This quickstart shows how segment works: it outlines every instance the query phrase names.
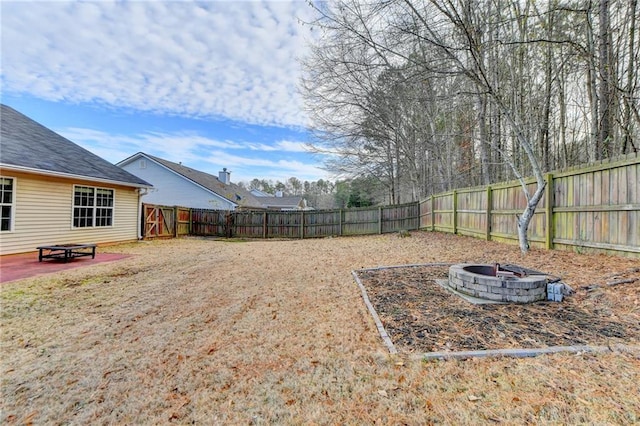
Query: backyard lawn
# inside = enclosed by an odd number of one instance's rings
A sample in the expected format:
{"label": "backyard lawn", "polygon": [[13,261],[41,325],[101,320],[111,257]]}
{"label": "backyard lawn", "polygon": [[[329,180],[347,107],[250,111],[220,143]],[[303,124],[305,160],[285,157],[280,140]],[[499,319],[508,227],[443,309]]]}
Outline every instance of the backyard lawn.
{"label": "backyard lawn", "polygon": [[[625,342],[637,348],[640,341],[637,330],[640,319],[640,261],[636,259],[536,250],[522,258],[518,247],[440,233],[416,232],[403,239],[395,235],[294,240],[240,241],[189,238],[110,246],[98,250],[131,255],[122,260],[1,284],[1,361],[2,399],[0,403],[0,424],[409,424],[637,424],[640,420],[640,350],[634,349],[597,354],[560,354],[521,359],[504,358],[422,362],[410,345],[400,343],[398,355],[389,355],[350,272],[361,268],[440,262],[489,262],[512,263],[560,276],[578,292],[567,302],[578,312],[598,312],[599,320],[624,325],[625,334],[612,336],[612,343]],[[455,327],[447,324],[447,334],[436,340],[446,347],[446,338],[455,341]],[[609,342],[586,334],[577,341],[601,345]],[[555,323],[554,334],[561,334],[563,317],[546,319]],[[474,334],[468,321],[460,333]],[[443,326],[434,314],[432,330]],[[417,318],[429,329],[429,317]],[[493,348],[489,334],[481,342]],[[573,323],[568,334],[581,334]],[[519,315],[517,305],[509,315]]]}

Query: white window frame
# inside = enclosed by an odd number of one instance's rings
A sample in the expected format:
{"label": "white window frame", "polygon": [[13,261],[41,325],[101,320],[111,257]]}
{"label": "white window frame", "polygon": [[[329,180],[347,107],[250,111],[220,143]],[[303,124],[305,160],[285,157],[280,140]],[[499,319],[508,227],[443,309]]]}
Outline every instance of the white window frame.
{"label": "white window frame", "polygon": [[12,179],[12,188],[11,203],[4,203],[2,198],[0,196],[0,207],[8,206],[11,208],[9,220],[10,220],[9,229],[5,230],[0,229],[0,232],[5,233],[9,233],[14,232],[15,226],[16,197],[17,181],[16,177],[8,176],[0,176],[0,179]]}
{"label": "white window frame", "polygon": [[[94,186],[77,184],[73,186],[72,201],[72,206],[71,225],[72,229],[83,229],[106,228],[110,228],[114,227],[115,221],[116,190],[114,188],[98,187]],[[75,203],[77,188],[87,188],[93,190],[93,204],[89,206],[77,205]],[[76,208],[86,208],[91,210],[91,226],[75,226],[76,218],[75,212]],[[97,206],[98,192],[100,190],[111,191],[113,201],[111,206]],[[108,225],[97,225],[97,213],[98,209],[105,209],[103,208],[111,209],[111,217],[110,215],[111,223]]]}

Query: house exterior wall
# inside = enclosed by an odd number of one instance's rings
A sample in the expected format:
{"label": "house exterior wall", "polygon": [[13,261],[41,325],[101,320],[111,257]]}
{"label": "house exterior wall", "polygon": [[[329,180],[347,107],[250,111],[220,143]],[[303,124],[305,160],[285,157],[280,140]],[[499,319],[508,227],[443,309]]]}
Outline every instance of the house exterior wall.
{"label": "house exterior wall", "polygon": [[143,198],[144,203],[170,206],[222,210],[231,210],[235,208],[233,204],[224,198],[217,195],[192,182],[185,178],[146,158],[139,158],[119,167],[152,184],[154,188]]}
{"label": "house exterior wall", "polygon": [[[11,177],[15,179],[15,211],[12,231],[0,231],[0,255],[34,251],[37,246],[44,245],[72,243],[111,243],[137,240],[139,229],[139,197],[136,188],[82,180],[68,179],[2,170],[2,177]],[[74,185],[78,185],[114,189],[114,209],[112,227],[99,227],[73,228],[73,209]]]}

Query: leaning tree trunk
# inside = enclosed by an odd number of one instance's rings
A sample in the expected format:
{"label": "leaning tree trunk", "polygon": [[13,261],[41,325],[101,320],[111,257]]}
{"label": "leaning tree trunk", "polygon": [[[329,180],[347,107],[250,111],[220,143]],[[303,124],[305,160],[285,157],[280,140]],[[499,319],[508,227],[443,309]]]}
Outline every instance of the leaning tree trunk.
{"label": "leaning tree trunk", "polygon": [[544,193],[546,185],[546,181],[542,185],[538,184],[533,196],[529,197],[525,185],[525,195],[527,195],[527,205],[522,215],[517,218],[517,228],[520,250],[525,254],[529,251],[529,245],[527,233],[531,221],[534,216],[537,205],[542,197]]}
{"label": "leaning tree trunk", "polygon": [[527,201],[527,205],[524,210],[521,216],[518,216],[517,221],[519,244],[521,250],[524,255],[529,251],[529,243],[527,233],[530,223],[534,216],[538,204],[544,194],[546,184],[540,164],[536,156],[532,145],[524,135],[514,118],[499,100],[497,104],[512,127],[519,144],[523,149],[532,168],[536,181],[536,188],[533,195],[530,194],[525,181],[512,160],[508,160],[509,164],[520,183],[525,197]]}

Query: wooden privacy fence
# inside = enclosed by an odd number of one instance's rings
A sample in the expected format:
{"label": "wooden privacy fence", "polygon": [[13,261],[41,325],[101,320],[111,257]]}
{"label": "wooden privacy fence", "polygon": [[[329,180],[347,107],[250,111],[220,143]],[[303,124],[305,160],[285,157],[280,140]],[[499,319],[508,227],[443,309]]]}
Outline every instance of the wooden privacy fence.
{"label": "wooden privacy fence", "polygon": [[[145,218],[145,238],[169,237],[187,235],[252,238],[300,238],[376,234],[419,229],[419,202],[400,205],[344,210],[276,211],[226,211],[150,205],[144,204]],[[177,220],[170,217],[172,213]]]}
{"label": "wooden privacy fence", "polygon": [[[282,211],[223,211],[144,205],[144,238],[170,237],[184,235],[216,236],[258,238],[305,238],[389,233],[405,230],[428,229],[505,242],[517,241],[517,215],[522,213],[527,203],[519,182],[512,182],[482,187],[461,189],[431,196],[424,201],[400,205],[342,210]],[[529,226],[528,234],[531,245],[546,248],[580,249],[585,248],[623,253],[633,256],[640,256],[640,157],[633,155],[616,162],[606,163],[563,172],[548,173],[546,191]],[[528,181],[529,188],[532,193],[536,182]]]}
{"label": "wooden privacy fence", "polygon": [[[528,234],[531,245],[546,248],[580,249],[585,248],[626,253],[634,256],[640,254],[640,157],[634,155],[618,161],[563,172],[549,173],[544,177],[547,184],[545,196],[539,204],[529,227]],[[456,233],[491,240],[512,242],[517,240],[517,215],[521,215],[527,203],[518,181],[483,187],[462,189],[432,196],[420,203],[420,228]],[[535,187],[535,182],[529,181],[530,194]]]}
{"label": "wooden privacy fence", "polygon": [[181,207],[143,204],[143,218],[142,229],[144,230],[143,234],[145,238],[168,238],[177,237],[181,235],[187,235],[191,233],[191,224],[190,209]]}

